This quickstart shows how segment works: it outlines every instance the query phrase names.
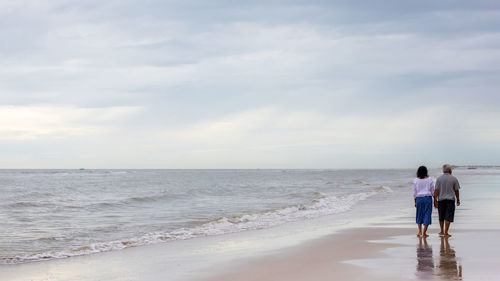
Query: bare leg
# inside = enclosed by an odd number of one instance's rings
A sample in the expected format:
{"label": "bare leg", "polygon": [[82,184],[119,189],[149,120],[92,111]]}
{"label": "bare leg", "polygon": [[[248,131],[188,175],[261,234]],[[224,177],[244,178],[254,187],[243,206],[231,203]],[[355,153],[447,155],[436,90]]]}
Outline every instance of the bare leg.
{"label": "bare leg", "polygon": [[444,235],[445,231],[444,233],[444,221],[439,220],[441,221],[439,221],[440,227],[440,231],[439,235],[441,236]]}
{"label": "bare leg", "polygon": [[417,236],[419,236],[419,238],[422,234],[422,224],[418,224],[418,231]]}
{"label": "bare leg", "polygon": [[451,236],[448,232],[450,226],[450,222],[449,221],[445,221],[445,230],[444,234],[446,237],[450,237]]}
{"label": "bare leg", "polygon": [[428,237],[428,235],[426,234],[428,227],[428,225],[424,225],[423,236],[424,237]]}

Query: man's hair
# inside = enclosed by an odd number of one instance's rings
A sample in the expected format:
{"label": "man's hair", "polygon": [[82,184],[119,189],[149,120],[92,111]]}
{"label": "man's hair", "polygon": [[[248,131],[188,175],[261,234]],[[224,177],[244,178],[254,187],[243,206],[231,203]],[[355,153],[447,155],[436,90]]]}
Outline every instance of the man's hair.
{"label": "man's hair", "polygon": [[421,179],[423,179],[428,176],[428,171],[426,167],[424,166],[420,166],[417,171],[417,177]]}
{"label": "man's hair", "polygon": [[451,165],[447,164],[444,164],[442,168],[443,169],[443,173],[451,173],[452,169]]}

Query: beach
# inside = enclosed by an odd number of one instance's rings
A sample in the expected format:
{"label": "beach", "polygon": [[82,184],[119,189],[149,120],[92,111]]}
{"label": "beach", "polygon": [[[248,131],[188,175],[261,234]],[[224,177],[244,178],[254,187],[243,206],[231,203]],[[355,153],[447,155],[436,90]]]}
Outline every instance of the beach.
{"label": "beach", "polygon": [[497,266],[500,260],[497,250],[500,244],[497,238],[500,233],[500,220],[497,216],[499,209],[497,203],[500,199],[498,188],[498,175],[477,173],[463,182],[468,190],[462,190],[462,200],[468,202],[457,209],[456,223],[452,224],[453,237],[445,238],[438,235],[439,229],[436,209],[433,213],[433,221],[427,238],[416,237],[417,232],[411,211],[406,216],[393,217],[374,223],[369,223],[364,227],[353,227],[300,245],[263,258],[254,259],[223,273],[202,280],[212,281],[219,280],[356,280],[497,280],[500,270]]}
{"label": "beach", "polygon": [[[357,202],[359,206],[349,211],[302,220],[298,220],[266,228],[241,231],[219,235],[210,235],[188,239],[131,247],[121,250],[42,261],[0,265],[0,280],[32,280],[36,281],[49,280],[177,280],[200,281],[223,280],[477,280],[495,280],[500,271],[496,266],[499,261],[497,249],[499,243],[496,238],[500,234],[499,208],[497,203],[500,198],[500,193],[497,188],[500,178],[498,170],[482,171],[456,171],[462,186],[462,206],[457,208],[456,221],[452,226],[450,232],[453,236],[448,239],[442,239],[437,235],[439,229],[435,211],[427,239],[417,239],[412,205],[386,213],[380,211],[385,206],[373,205],[368,200]],[[390,201],[392,195],[384,193]],[[407,203],[411,203],[413,198],[408,198]],[[376,215],[374,211],[384,214]]]}

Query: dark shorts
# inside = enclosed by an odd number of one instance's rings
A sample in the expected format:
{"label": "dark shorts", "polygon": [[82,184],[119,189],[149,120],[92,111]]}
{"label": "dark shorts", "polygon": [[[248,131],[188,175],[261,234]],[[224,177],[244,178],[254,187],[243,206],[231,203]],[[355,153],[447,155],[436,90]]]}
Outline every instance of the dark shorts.
{"label": "dark shorts", "polygon": [[447,221],[452,222],[454,221],[455,205],[455,201],[453,200],[440,200],[442,201],[438,201],[438,206],[439,220],[442,221]]}

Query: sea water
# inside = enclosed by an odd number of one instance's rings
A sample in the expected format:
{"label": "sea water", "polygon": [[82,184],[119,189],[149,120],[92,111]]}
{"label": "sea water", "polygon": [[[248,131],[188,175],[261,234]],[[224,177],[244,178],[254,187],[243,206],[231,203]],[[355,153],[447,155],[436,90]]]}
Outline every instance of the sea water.
{"label": "sea water", "polygon": [[[14,264],[84,255],[158,243],[168,243],[172,241],[269,228],[289,223],[336,215],[346,217],[362,214],[369,216],[389,215],[400,210],[408,208],[412,201],[412,184],[415,170],[0,170],[0,264]],[[435,176],[439,174],[437,170],[430,173]]]}

